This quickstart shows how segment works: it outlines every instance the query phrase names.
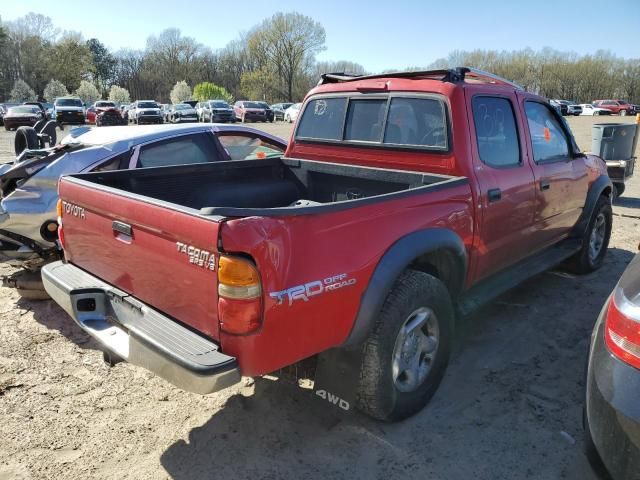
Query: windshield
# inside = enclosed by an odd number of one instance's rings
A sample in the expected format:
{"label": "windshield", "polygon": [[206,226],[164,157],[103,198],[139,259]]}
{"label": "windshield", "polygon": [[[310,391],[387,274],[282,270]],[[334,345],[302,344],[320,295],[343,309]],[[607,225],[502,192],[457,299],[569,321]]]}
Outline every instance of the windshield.
{"label": "windshield", "polygon": [[56,100],[55,105],[58,106],[65,106],[82,107],[83,105],[81,100],[79,99],[58,99],[60,100]]}
{"label": "windshield", "polygon": [[190,105],[186,104],[179,104],[175,105],[175,107],[176,110],[182,110],[189,109],[193,108]]}
{"label": "windshield", "polygon": [[256,102],[259,106],[259,107],[268,109],[270,108],[268,104],[265,102]]}
{"label": "windshield", "polygon": [[243,106],[246,108],[263,108],[259,102],[243,102]]}
{"label": "windshield", "polygon": [[229,104],[223,101],[214,101],[216,102],[211,102],[211,106],[215,108],[229,108]]}
{"label": "windshield", "polygon": [[24,106],[20,106],[18,107],[14,107],[10,108],[8,112],[11,113],[17,113],[15,114],[21,113],[19,114],[26,113],[36,113],[40,110],[36,107]]}
{"label": "windshield", "polygon": [[115,107],[115,103],[106,101],[102,101],[100,102],[96,102],[95,107]]}
{"label": "windshield", "polygon": [[138,102],[137,108],[159,108],[157,104],[154,102],[140,102],[139,104]]}

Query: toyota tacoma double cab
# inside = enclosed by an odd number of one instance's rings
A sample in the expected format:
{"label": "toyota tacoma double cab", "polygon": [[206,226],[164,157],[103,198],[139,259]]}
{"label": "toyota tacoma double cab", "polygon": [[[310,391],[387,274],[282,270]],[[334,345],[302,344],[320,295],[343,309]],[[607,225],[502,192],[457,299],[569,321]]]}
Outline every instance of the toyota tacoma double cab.
{"label": "toyota tacoma double cab", "polygon": [[204,395],[238,382],[242,376],[259,376],[302,362],[315,362],[314,396],[345,411],[357,408],[375,418],[393,422],[418,412],[434,394],[448,365],[456,319],[535,274],[563,262],[579,273],[598,269],[606,253],[612,224],[611,185],[603,160],[581,152],[565,122],[548,102],[497,76],[467,68],[361,76],[328,73],[306,97],[284,157],[226,162],[68,175],[60,179],[59,236],[66,259],[43,267],[43,279],[47,292],[114,358],[142,366],[180,387]]}

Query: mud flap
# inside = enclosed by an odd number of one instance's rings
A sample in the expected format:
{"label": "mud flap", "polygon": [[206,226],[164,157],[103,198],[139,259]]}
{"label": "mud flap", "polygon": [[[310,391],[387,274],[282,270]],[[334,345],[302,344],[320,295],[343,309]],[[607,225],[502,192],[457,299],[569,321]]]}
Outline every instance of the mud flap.
{"label": "mud flap", "polygon": [[319,354],[313,389],[314,398],[323,403],[332,406],[340,413],[350,413],[354,411],[359,382],[362,353],[360,348],[345,349],[335,348]]}

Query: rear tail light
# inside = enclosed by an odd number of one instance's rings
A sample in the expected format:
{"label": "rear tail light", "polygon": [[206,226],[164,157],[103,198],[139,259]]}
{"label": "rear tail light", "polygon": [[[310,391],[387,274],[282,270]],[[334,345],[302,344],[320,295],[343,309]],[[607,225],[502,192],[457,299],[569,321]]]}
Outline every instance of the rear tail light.
{"label": "rear tail light", "polygon": [[621,360],[636,368],[640,369],[640,307],[629,301],[624,295],[622,290],[618,289],[610,301],[605,322],[605,341],[610,351]]}
{"label": "rear tail light", "polygon": [[253,332],[261,326],[262,307],[262,289],[259,274],[254,264],[245,258],[222,255],[218,263],[218,309],[220,328],[225,332],[233,334],[247,334]]}
{"label": "rear tail light", "polygon": [[62,216],[63,208],[61,198],[57,202],[56,207],[58,227],[58,240],[62,249],[66,248],[65,247],[64,242],[64,235],[62,223]]}

